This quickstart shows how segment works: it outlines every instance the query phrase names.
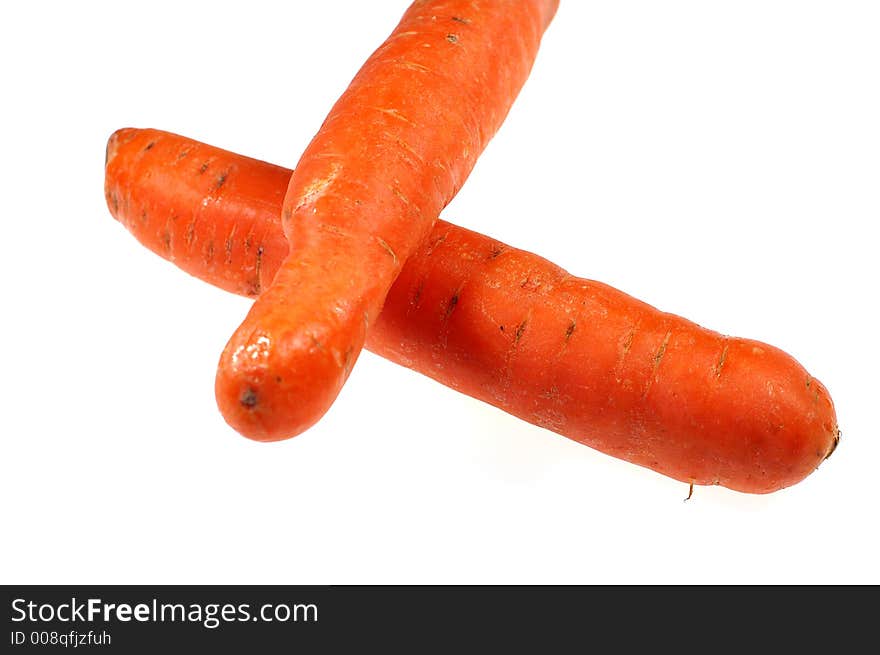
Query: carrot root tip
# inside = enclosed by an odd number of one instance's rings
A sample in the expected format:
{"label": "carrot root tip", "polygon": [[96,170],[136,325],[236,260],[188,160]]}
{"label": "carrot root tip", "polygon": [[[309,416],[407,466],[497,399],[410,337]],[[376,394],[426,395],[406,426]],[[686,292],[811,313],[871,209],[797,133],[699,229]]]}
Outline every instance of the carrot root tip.
{"label": "carrot root tip", "polygon": [[245,407],[249,409],[253,409],[257,405],[258,401],[258,396],[256,390],[249,388],[243,391],[240,397],[240,404]]}
{"label": "carrot root tip", "polygon": [[823,460],[827,460],[834,452],[837,448],[839,444],[841,437],[841,431],[838,427],[836,429],[833,441],[828,451]]}

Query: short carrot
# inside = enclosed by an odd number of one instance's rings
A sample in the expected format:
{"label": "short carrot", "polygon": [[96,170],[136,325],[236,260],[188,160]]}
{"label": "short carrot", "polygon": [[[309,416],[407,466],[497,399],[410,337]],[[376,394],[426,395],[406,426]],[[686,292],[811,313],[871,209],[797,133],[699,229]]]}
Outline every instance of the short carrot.
{"label": "short carrot", "polygon": [[[512,414],[608,454],[694,485],[718,484],[742,492],[767,493],[795,484],[811,472],[835,449],[839,436],[834,408],[826,388],[783,351],[757,341],[727,337],[654,308],[602,283],[576,278],[546,260],[441,220],[403,267],[365,344],[371,351]],[[291,171],[160,131],[124,129],[110,137],[106,175],[106,197],[111,211],[144,245],[197,277],[239,294],[253,296],[281,265],[288,248],[280,220],[281,205]]]}
{"label": "short carrot", "polygon": [[411,5],[392,34],[368,59],[335,105],[300,159],[285,194],[281,219],[292,250],[227,344],[219,360],[215,389],[218,405],[226,421],[243,435],[260,440],[286,439],[307,429],[324,414],[340,391],[402,265],[428,235],[440,211],[454,197],[492,135],[497,131],[530,71],[544,31],[555,12],[559,0],[418,0]]}

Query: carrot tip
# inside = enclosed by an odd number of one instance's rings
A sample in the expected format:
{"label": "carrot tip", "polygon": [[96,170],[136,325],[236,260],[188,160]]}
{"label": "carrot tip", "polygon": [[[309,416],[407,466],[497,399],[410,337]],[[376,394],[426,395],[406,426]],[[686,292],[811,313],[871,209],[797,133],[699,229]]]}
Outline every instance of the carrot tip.
{"label": "carrot tip", "polygon": [[257,393],[254,389],[248,388],[242,393],[240,397],[240,401],[241,405],[249,409],[251,409],[256,406],[258,402],[258,398]]}
{"label": "carrot tip", "polygon": [[828,451],[823,460],[827,460],[834,452],[837,448],[839,444],[841,436],[841,430],[837,427],[836,430],[833,441]]}
{"label": "carrot tip", "polygon": [[140,132],[135,128],[120,128],[113,132],[108,139],[105,149],[105,168],[114,158],[119,147],[124,144],[132,140]]}

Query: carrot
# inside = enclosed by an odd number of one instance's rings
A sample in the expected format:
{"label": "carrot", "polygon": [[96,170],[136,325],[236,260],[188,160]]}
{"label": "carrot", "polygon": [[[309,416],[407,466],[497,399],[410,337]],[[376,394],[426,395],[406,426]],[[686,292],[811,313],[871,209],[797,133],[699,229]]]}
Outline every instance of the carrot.
{"label": "carrot", "polygon": [[260,440],[284,439],[303,432],[323,415],[339,393],[402,265],[429,233],[441,209],[454,197],[490,138],[496,132],[530,71],[542,34],[556,10],[558,0],[423,0],[413,3],[389,38],[372,54],[330,112],[299,161],[283,200],[282,222],[292,250],[224,348],[214,384],[218,405],[227,422],[245,436]]}
{"label": "carrot", "polygon": [[[756,341],[727,337],[650,306],[599,282],[575,278],[545,259],[442,221],[403,267],[368,338],[367,349],[519,417],[611,455],[694,485],[718,484],[742,492],[765,493],[795,484],[815,469],[835,449],[839,436],[833,404],[825,387],[782,350]],[[146,246],[188,272],[228,290],[253,297],[260,285],[256,278],[271,279],[286,257],[287,245],[280,219],[283,192],[291,171],[157,130],[119,130],[109,141],[105,194],[112,213]],[[187,226],[197,221],[199,230],[187,240]],[[226,174],[221,190],[216,188],[217,170]]]}

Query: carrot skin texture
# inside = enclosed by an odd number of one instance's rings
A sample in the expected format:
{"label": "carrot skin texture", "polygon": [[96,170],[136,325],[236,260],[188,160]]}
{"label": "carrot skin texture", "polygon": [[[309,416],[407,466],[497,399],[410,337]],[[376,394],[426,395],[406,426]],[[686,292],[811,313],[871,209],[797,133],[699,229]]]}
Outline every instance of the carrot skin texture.
{"label": "carrot skin texture", "polygon": [[[523,419],[604,452],[687,483],[720,485],[746,493],[767,493],[795,484],[814,470],[835,448],[839,435],[833,403],[825,387],[783,351],[758,341],[728,337],[652,307],[602,283],[575,277],[538,256],[440,220],[403,268],[366,340],[368,350]],[[253,295],[252,276],[261,249],[261,276],[269,280],[285,259],[288,246],[280,220],[283,192],[291,171],[156,130],[122,130],[111,137],[106,172],[106,196],[111,213],[147,247],[200,279],[243,295]],[[205,248],[189,247],[184,239],[172,238],[169,248],[159,234],[169,215],[186,218],[200,211],[199,230],[211,231],[210,219],[221,233],[232,233],[242,206],[251,208],[245,227],[235,230],[232,249],[241,256],[205,263]],[[230,202],[215,196],[210,180],[175,162],[181,149],[192,149],[229,174]],[[259,234],[248,250],[241,244]],[[139,217],[149,207],[148,221]]]}
{"label": "carrot skin texture", "polygon": [[215,387],[218,406],[226,421],[241,434],[257,440],[276,440],[295,436],[314,424],[329,408],[347,378],[401,266],[429,233],[441,209],[452,199],[469,174],[477,158],[501,124],[530,71],[542,35],[556,10],[557,0],[523,0],[514,3],[497,0],[421,0],[412,4],[388,39],[371,55],[332,109],[292,173],[283,204],[282,224],[292,250],[230,339],[219,360]]}
{"label": "carrot skin texture", "polygon": [[[277,238],[281,220],[266,222],[266,212],[279,209],[291,170],[226,152],[202,143],[160,131],[123,128],[114,133],[108,141],[105,195],[108,206],[145,247],[176,263],[189,273],[227,291],[251,297],[257,297],[288,252],[288,244]],[[262,266],[264,260],[274,262],[270,268]]]}

